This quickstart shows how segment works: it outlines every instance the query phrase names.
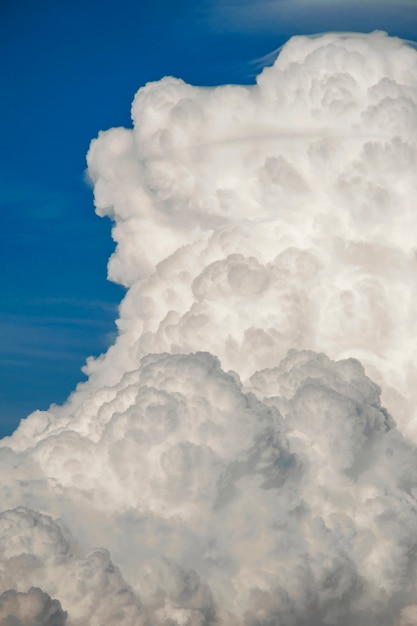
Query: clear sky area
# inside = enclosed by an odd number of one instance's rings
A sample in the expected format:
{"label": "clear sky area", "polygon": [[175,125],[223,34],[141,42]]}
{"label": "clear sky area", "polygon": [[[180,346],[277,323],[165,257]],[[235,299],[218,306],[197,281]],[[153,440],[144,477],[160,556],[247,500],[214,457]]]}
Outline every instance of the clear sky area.
{"label": "clear sky area", "polygon": [[45,409],[52,403],[60,404],[84,377],[80,370],[89,355],[97,356],[111,345],[117,331],[114,322],[124,289],[106,280],[106,264],[114,248],[110,221],[95,216],[92,192],[85,178],[85,158],[90,142],[100,131],[117,126],[130,127],[130,104],[137,89],[146,83],[170,74],[195,85],[252,84],[260,67],[274,59],[274,52],[293,35],[343,30],[368,32],[377,29],[410,40],[417,40],[417,2],[366,2],[263,1],[136,0],[101,1],[5,0],[0,1],[0,58],[2,93],[0,100],[1,142],[0,195],[2,221],[0,253],[1,280],[0,303],[0,437],[13,431],[19,420],[35,409]]}

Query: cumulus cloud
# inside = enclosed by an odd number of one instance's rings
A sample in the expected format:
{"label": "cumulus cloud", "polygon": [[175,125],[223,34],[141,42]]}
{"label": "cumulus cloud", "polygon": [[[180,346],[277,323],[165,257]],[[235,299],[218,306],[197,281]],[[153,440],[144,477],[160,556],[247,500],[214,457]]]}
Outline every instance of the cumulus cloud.
{"label": "cumulus cloud", "polygon": [[[113,235],[118,245],[109,265],[109,277],[131,287],[120,309],[120,338],[104,359],[90,363],[86,370],[95,378],[111,384],[149,352],[209,350],[245,378],[258,368],[272,365],[292,347],[323,350],[334,358],[360,356],[379,383],[393,387],[402,394],[409,393],[409,381],[415,374],[413,363],[416,316],[410,315],[416,303],[414,236],[415,217],[416,109],[416,52],[397,40],[376,32],[370,36],[350,35],[293,38],[283,49],[273,67],[265,68],[254,87],[225,86],[214,89],[194,88],[172,77],[148,85],[137,92],[132,108],[133,130],[111,129],[92,144],[87,161],[95,184],[97,211],[115,219]],[[398,411],[409,420],[398,398]]]}
{"label": "cumulus cloud", "polygon": [[266,625],[409,626],[416,616],[417,438],[414,391],[416,334],[415,231],[417,96],[417,53],[398,40],[377,32],[371,35],[327,35],[317,38],[296,37],[284,47],[273,67],[264,69],[253,87],[196,88],[170,77],[139,89],[132,106],[133,128],[107,130],[91,143],[88,160],[98,214],[111,216],[116,249],[109,263],[109,277],[128,287],[120,308],[118,339],[106,354],[85,366],[90,379],[76,389],[65,405],[30,415],[0,447],[0,529],[0,615],[5,624],[15,624],[223,626]]}

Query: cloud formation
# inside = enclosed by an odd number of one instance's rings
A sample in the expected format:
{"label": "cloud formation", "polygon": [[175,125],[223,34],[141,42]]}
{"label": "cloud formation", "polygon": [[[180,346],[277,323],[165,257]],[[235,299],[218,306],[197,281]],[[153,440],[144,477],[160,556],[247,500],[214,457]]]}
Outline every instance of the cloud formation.
{"label": "cloud formation", "polygon": [[0,448],[0,487],[3,510],[0,520],[0,624],[86,625],[245,626],[265,625],[411,626],[417,616],[417,446],[413,358],[416,346],[415,230],[417,95],[417,53],[399,40],[376,34],[293,38],[253,87],[196,88],[170,77],[139,89],[132,106],[133,129],[110,129],[93,141],[87,158],[98,214],[111,216],[116,249],[109,263],[109,277],[129,288],[120,308],[119,337],[105,355],[87,363],[88,382],[79,386],[64,406],[32,414]]}
{"label": "cloud formation", "polygon": [[292,347],[323,350],[333,358],[359,356],[380,383],[409,394],[409,381],[416,373],[413,367],[415,316],[410,314],[416,304],[414,236],[415,217],[416,111],[416,53],[400,41],[376,32],[370,36],[350,35],[293,38],[283,49],[276,63],[262,72],[255,87],[225,86],[215,89],[195,88],[171,77],[140,89],[132,105],[133,131],[112,128],[91,145],[88,159],[99,214],[110,215],[116,223],[112,234],[118,246],[109,264],[109,277],[130,288],[120,310],[120,338],[102,361],[91,362],[86,371],[104,382],[118,380],[123,370],[135,368],[141,357],[150,352],[208,350],[219,357],[223,366],[237,371],[245,378],[258,368],[273,365]]}
{"label": "cloud formation", "polygon": [[6,591],[0,595],[0,624],[3,626],[65,626],[67,613],[62,611],[59,601],[53,600],[39,589],[31,587],[27,593],[21,593],[13,590]]}

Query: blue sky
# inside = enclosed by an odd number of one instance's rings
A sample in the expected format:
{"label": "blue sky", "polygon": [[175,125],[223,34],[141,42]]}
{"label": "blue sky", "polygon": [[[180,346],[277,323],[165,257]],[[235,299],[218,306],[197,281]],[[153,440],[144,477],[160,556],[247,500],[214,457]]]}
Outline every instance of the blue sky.
{"label": "blue sky", "polygon": [[115,331],[114,321],[123,289],[106,281],[106,263],[113,249],[109,222],[95,216],[91,190],[84,181],[85,157],[90,141],[100,130],[115,126],[130,126],[130,104],[137,89],[147,82],[171,74],[193,84],[252,83],[261,59],[283,44],[291,35],[336,30],[370,31],[378,28],[408,39],[417,40],[417,1],[356,2],[300,0],[214,0],[64,1],[3,0],[0,4],[0,48],[2,91],[0,102],[1,138],[0,196],[2,220],[0,256],[2,285],[0,293],[0,436],[13,431],[19,419],[37,408],[46,409],[50,403],[62,403],[83,376],[80,370],[87,356],[100,354],[111,344]]}

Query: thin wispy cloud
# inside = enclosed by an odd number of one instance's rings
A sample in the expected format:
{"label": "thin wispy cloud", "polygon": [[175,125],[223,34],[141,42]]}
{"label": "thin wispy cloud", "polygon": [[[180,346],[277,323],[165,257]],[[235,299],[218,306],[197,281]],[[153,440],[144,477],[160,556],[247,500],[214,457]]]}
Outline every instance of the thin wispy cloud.
{"label": "thin wispy cloud", "polygon": [[417,5],[415,0],[380,0],[248,0],[238,0],[214,1],[207,4],[207,15],[213,26],[239,32],[267,31],[286,32],[322,32],[330,30],[340,31],[353,30],[362,23],[362,30],[374,30],[378,28],[388,30],[401,24],[416,24],[417,16]]}

